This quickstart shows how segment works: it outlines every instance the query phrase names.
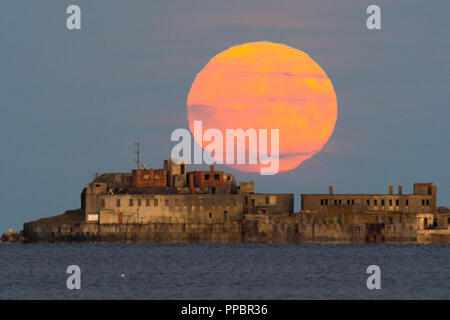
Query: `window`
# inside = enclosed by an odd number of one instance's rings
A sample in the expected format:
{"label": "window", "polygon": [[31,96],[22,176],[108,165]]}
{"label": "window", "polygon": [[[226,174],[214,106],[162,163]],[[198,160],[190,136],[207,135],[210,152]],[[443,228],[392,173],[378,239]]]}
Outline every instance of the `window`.
{"label": "window", "polygon": [[165,201],[165,206],[169,206],[169,201],[167,198]]}
{"label": "window", "polygon": [[141,204],[141,199],[138,199],[137,202],[137,204],[140,208]]}
{"label": "window", "polygon": [[322,198],[320,201],[320,205],[323,206],[324,205],[324,201]]}
{"label": "window", "polygon": [[425,200],[423,198],[422,200],[422,206],[426,205],[425,204]]}
{"label": "window", "polygon": [[214,174],[214,180],[220,180],[220,174]]}
{"label": "window", "polygon": [[450,218],[448,218],[447,221],[448,224],[450,224]]}
{"label": "window", "polygon": [[149,207],[150,203],[149,199],[146,199],[146,205],[145,203],[146,207]]}
{"label": "window", "polygon": [[428,198],[426,201],[426,204],[428,207],[430,202]]}
{"label": "window", "polygon": [[350,204],[350,200],[348,198],[347,203],[348,204]]}
{"label": "window", "polygon": [[396,202],[396,206],[399,206],[399,200],[397,198]]}
{"label": "window", "polygon": [[118,207],[122,206],[121,205],[120,199],[117,199],[116,202],[116,206]]}
{"label": "window", "polygon": [[407,198],[405,201],[405,205],[408,206],[409,205],[409,201]]}
{"label": "window", "polygon": [[384,206],[385,204],[385,200],[383,200],[385,199],[381,200],[381,205]]}
{"label": "window", "polygon": [[328,199],[325,199],[325,206],[329,205],[328,204]]}
{"label": "window", "polygon": [[393,202],[391,198],[389,201],[389,206],[393,206],[392,205]]}
{"label": "window", "polygon": [[133,199],[129,199],[129,206],[132,207],[133,205]]}
{"label": "window", "polygon": [[337,200],[335,198],[334,203],[336,206],[337,204]]}
{"label": "window", "polygon": [[154,199],[154,205],[155,207],[158,206],[158,199]]}
{"label": "window", "polygon": [[339,204],[342,204],[342,200],[340,198],[339,200]]}
{"label": "window", "polygon": [[374,200],[374,206],[377,206],[377,200]]}
{"label": "window", "polygon": [[355,203],[354,199],[352,199],[351,202],[353,205]]}
{"label": "window", "polygon": [[212,217],[212,213],[210,211],[209,216],[210,220]]}
{"label": "window", "polygon": [[209,180],[210,178],[210,174],[205,174],[204,176],[205,180]]}
{"label": "window", "polygon": [[265,204],[269,204],[270,203],[269,198],[267,195],[265,198]]}
{"label": "window", "polygon": [[105,199],[101,199],[101,208],[104,208],[105,206]]}
{"label": "window", "polygon": [[370,199],[366,200],[367,205],[370,205],[370,200],[368,200]]}
{"label": "window", "polygon": [[185,166],[183,163],[181,166],[181,174],[184,175],[185,173]]}

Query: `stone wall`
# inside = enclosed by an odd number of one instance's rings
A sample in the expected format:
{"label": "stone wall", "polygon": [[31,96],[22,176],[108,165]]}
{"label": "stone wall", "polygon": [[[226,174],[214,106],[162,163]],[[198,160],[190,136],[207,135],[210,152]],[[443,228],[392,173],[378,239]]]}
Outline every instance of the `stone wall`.
{"label": "stone wall", "polygon": [[423,217],[413,214],[400,214],[373,212],[359,212],[350,210],[346,212],[336,211],[327,214],[307,212],[292,214],[266,215],[254,214],[246,214],[244,219],[240,221],[185,222],[119,223],[94,224],[85,222],[82,211],[70,211],[62,215],[45,219],[41,219],[24,225],[24,234],[29,242],[65,242],[69,241],[82,242],[144,242],[189,243],[201,242],[214,243],[365,243],[450,243],[450,230],[426,230],[420,229]]}

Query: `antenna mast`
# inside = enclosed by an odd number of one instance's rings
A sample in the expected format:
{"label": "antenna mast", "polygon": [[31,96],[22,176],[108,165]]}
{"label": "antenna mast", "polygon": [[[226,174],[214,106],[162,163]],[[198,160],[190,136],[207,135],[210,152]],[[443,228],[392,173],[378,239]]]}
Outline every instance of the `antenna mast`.
{"label": "antenna mast", "polygon": [[137,156],[135,161],[137,165],[137,168],[140,169],[140,145],[139,141],[135,141],[134,143],[136,147],[136,150],[134,152]]}

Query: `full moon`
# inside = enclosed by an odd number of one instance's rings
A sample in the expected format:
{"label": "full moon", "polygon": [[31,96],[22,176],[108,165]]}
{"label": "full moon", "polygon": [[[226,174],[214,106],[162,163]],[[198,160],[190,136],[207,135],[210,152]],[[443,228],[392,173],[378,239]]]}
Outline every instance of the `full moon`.
{"label": "full moon", "polygon": [[[202,70],[197,74],[187,98],[187,112],[190,129],[193,133],[194,121],[202,121],[203,131],[212,128],[219,129],[225,135],[225,129],[265,129],[269,132],[273,129],[279,129],[279,171],[287,171],[295,168],[321,150],[332,134],[337,120],[337,101],[332,83],[320,66],[304,52],[286,45],[268,42],[254,42],[234,46],[214,56]],[[254,165],[228,165],[238,170],[259,172],[260,164]],[[208,143],[203,142],[201,147],[205,148]]]}

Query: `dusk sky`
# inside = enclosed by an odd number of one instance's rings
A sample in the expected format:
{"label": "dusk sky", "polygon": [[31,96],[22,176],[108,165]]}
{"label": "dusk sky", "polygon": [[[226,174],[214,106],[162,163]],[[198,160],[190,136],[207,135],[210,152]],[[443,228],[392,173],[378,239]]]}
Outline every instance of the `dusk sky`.
{"label": "dusk sky", "polygon": [[[81,191],[92,179],[96,172],[126,172],[134,168],[134,140],[141,142],[141,160],[149,167],[160,168],[175,144],[169,138],[175,128],[188,128],[186,100],[191,86],[196,76],[213,56],[235,45],[258,41],[281,43],[305,52],[321,66],[333,84],[337,99],[338,116],[334,132],[322,150],[293,170],[270,176],[240,172],[220,165],[215,167],[234,174],[238,181],[255,180],[256,192],[295,193],[295,209],[299,210],[301,193],[327,193],[329,184],[333,184],[335,193],[387,193],[389,184],[402,184],[404,193],[411,193],[413,182],[433,182],[437,184],[439,206],[450,205],[450,125],[450,70],[449,1],[268,1],[264,0],[238,1],[20,1],[7,0],[0,3],[0,196],[2,207],[0,214],[0,233],[12,228],[19,231],[25,222],[79,208]],[[82,11],[81,30],[68,31],[66,27],[66,7],[72,4],[80,5]],[[368,30],[366,9],[372,3],[381,7],[381,30]]]}

